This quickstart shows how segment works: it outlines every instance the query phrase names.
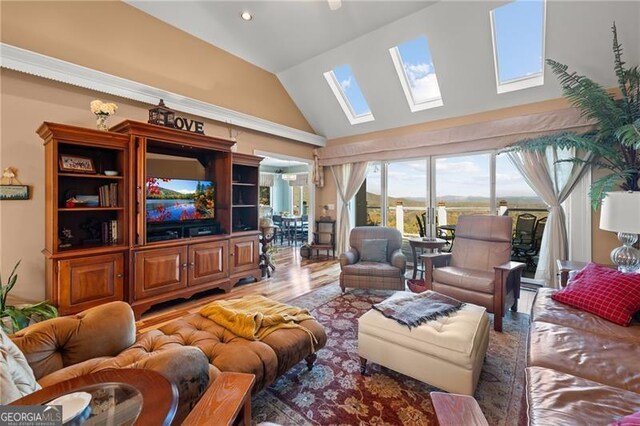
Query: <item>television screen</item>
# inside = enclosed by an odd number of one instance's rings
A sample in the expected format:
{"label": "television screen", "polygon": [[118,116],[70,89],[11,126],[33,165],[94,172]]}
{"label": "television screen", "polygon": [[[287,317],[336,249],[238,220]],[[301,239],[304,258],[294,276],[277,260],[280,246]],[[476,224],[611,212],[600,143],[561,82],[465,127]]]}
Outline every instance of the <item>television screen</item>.
{"label": "television screen", "polygon": [[214,184],[209,181],[175,179],[148,177],[146,185],[146,222],[162,222],[183,221],[203,219],[213,219],[215,202],[214,197]]}

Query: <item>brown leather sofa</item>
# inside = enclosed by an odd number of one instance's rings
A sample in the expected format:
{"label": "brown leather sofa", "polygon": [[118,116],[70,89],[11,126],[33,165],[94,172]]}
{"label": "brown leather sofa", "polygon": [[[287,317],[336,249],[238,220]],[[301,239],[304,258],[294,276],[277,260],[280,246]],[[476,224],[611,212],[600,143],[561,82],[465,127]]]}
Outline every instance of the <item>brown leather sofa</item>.
{"label": "brown leather sofa", "polygon": [[[249,341],[234,334],[196,313],[172,321],[156,330],[137,335],[133,313],[129,305],[123,302],[114,302],[93,308],[73,316],[57,318],[32,325],[10,336],[12,340],[24,354],[40,385],[44,387],[71,378],[110,368],[149,368],[160,372],[177,385],[179,396],[179,404],[174,423],[183,419],[196,402],[209,383],[214,381],[224,371],[255,374],[254,393],[271,384],[294,365],[306,358],[310,369],[316,356],[312,354],[310,337],[305,331],[297,329],[283,329],[275,331],[262,341]],[[300,323],[312,332],[317,340],[316,351],[326,344],[326,335],[322,326],[312,319]]]}
{"label": "brown leather sofa", "polygon": [[628,327],[623,327],[593,315],[562,304],[551,299],[553,289],[540,289],[536,297],[532,308],[526,376],[528,415],[530,425],[606,425],[618,417],[628,415],[640,410],[640,323],[636,320]]}
{"label": "brown leather sofa", "polygon": [[494,329],[502,332],[502,319],[507,310],[517,311],[521,277],[525,264],[511,261],[512,218],[505,216],[478,215],[459,216],[452,252],[425,256],[424,260],[425,274],[425,283],[428,289],[453,297],[461,301],[485,307],[489,313],[494,313]]}

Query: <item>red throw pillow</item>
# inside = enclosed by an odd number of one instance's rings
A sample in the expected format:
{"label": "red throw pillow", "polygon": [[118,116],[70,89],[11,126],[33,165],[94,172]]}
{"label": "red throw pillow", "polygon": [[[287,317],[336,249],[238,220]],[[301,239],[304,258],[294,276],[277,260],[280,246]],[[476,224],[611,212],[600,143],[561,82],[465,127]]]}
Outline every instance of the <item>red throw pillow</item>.
{"label": "red throw pillow", "polygon": [[640,411],[639,411],[635,413],[624,417],[617,420],[609,424],[608,426],[627,426],[640,425]]}
{"label": "red throw pillow", "polygon": [[635,312],[640,311],[640,274],[626,274],[610,268],[591,263],[572,280],[571,285],[551,295],[554,300],[593,314],[620,325],[628,326]]}

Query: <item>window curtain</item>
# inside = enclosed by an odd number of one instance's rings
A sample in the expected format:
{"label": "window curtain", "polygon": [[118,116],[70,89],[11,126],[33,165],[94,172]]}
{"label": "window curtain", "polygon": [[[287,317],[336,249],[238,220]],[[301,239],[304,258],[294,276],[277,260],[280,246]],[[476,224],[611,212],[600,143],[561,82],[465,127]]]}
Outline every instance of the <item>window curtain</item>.
{"label": "window curtain", "polygon": [[307,186],[308,184],[308,174],[296,174],[296,179],[292,181],[288,181],[289,185],[293,187],[298,186]]}
{"label": "window curtain", "polygon": [[[574,150],[563,150],[553,147],[549,147],[544,151],[511,151],[507,152],[508,157],[529,185],[542,199],[547,205],[549,212],[545,229],[543,234],[535,278],[544,281],[549,287],[558,287],[556,259],[567,259],[568,249],[567,228],[565,214],[561,204],[565,201],[587,169],[586,164],[562,161],[576,156]],[[586,154],[578,157],[585,160],[589,160],[590,154]]]}
{"label": "window curtain", "polygon": [[270,173],[260,173],[259,178],[259,186],[262,186],[273,187],[275,183],[275,175]]}
{"label": "window curtain", "polygon": [[342,203],[341,208],[337,216],[337,224],[336,247],[339,254],[345,252],[350,249],[349,242],[349,234],[352,227],[350,221],[349,203],[353,198],[362,185],[366,177],[368,165],[368,162],[357,162],[348,164],[336,165],[330,167],[336,185],[338,196]]}

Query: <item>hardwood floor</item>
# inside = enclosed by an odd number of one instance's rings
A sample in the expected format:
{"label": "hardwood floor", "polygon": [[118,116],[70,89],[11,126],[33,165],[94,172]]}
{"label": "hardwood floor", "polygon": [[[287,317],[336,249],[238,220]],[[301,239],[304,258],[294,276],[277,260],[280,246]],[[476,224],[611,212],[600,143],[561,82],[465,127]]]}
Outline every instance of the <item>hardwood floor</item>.
{"label": "hardwood floor", "polygon": [[[178,300],[158,305],[143,315],[141,320],[137,322],[137,328],[139,333],[160,327],[166,323],[190,313],[195,313],[205,304],[214,300],[239,297],[250,294],[259,294],[279,301],[286,302],[321,287],[328,285],[338,285],[340,270],[338,259],[321,257],[312,259],[302,259],[299,254],[299,247],[286,246],[279,246],[275,258],[277,269],[270,278],[253,283],[238,284],[227,294],[218,289],[199,294],[188,300]],[[518,312],[529,313],[536,292],[522,288]],[[406,276],[412,276],[410,270]]]}
{"label": "hardwood floor", "polygon": [[188,300],[178,300],[158,305],[143,315],[141,320],[137,322],[138,331],[142,332],[159,327],[165,323],[190,313],[196,312],[205,304],[214,300],[240,297],[249,294],[259,294],[280,301],[286,302],[323,286],[335,283],[336,286],[339,278],[340,269],[338,260],[321,256],[313,259],[301,259],[298,247],[279,246],[275,256],[276,270],[271,277],[254,283],[238,284],[227,294],[218,289],[197,295]]}

